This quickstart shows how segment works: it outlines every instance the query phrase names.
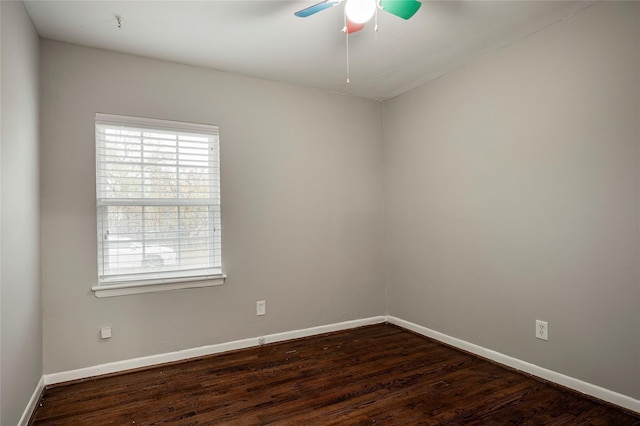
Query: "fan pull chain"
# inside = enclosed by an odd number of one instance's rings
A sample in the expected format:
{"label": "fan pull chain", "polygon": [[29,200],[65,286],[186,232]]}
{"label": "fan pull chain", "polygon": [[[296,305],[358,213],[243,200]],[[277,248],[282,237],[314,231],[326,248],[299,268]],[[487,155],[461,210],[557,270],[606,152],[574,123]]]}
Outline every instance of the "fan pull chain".
{"label": "fan pull chain", "polygon": [[377,34],[378,30],[378,7],[376,7],[375,12],[375,23],[374,30]]}
{"label": "fan pull chain", "polygon": [[350,84],[350,77],[349,56],[349,31],[347,27],[347,17],[345,12],[344,17],[344,25],[345,30],[344,30],[346,37],[346,84]]}
{"label": "fan pull chain", "polygon": [[346,83],[349,84],[350,82],[350,75],[349,56],[349,41],[348,43],[349,36],[347,32],[346,39]]}

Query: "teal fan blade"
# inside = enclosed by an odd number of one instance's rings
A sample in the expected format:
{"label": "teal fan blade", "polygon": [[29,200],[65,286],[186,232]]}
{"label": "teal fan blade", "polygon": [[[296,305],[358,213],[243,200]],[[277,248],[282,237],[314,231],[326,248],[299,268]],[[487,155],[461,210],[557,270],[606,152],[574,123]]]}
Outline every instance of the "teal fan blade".
{"label": "teal fan blade", "polygon": [[420,8],[422,3],[416,0],[380,0],[380,5],[384,11],[390,13],[406,20],[412,17]]}

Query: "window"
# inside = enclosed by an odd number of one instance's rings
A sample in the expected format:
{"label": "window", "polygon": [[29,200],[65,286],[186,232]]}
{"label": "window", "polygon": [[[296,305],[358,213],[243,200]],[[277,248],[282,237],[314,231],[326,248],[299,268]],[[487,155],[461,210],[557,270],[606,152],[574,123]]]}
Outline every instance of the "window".
{"label": "window", "polygon": [[196,124],[100,114],[96,114],[95,128],[96,142],[96,179],[99,285],[93,288],[98,297],[189,287],[196,287],[221,284],[224,277],[222,273],[219,162],[219,139],[217,126]]}

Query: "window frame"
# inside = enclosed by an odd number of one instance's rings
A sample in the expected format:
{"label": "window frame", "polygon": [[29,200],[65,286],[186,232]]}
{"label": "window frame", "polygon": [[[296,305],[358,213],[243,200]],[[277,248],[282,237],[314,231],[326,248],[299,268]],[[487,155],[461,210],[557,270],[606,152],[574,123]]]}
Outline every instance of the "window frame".
{"label": "window frame", "polygon": [[[189,288],[196,288],[222,285],[227,277],[223,272],[222,253],[220,252],[220,267],[212,266],[180,272],[176,270],[172,274],[157,272],[136,273],[124,274],[106,277],[101,267],[100,259],[105,257],[104,237],[103,222],[108,206],[133,205],[141,207],[167,205],[176,206],[205,205],[217,210],[217,215],[211,211],[208,229],[211,233],[209,244],[212,256],[214,251],[212,245],[217,245],[222,251],[221,219],[220,182],[219,127],[214,125],[202,124],[96,113],[94,122],[96,171],[96,212],[98,284],[91,287],[96,297],[106,297]],[[147,200],[137,199],[128,204],[126,197],[114,200],[110,203],[108,198],[100,198],[103,182],[99,174],[104,163],[99,158],[98,126],[137,128],[167,132],[207,135],[213,138],[212,146],[216,148],[211,155],[217,155],[211,159],[218,172],[217,176],[212,174],[209,178],[209,189],[213,187],[218,195],[209,201],[182,199],[178,203],[175,199],[151,198]],[[145,145],[141,141],[141,147]]]}

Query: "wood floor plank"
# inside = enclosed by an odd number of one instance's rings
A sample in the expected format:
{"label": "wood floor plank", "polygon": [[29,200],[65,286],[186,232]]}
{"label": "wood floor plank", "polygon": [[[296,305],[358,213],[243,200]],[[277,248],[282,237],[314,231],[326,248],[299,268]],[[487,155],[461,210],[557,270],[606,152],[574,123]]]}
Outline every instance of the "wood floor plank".
{"label": "wood floor plank", "polygon": [[623,426],[640,424],[640,417],[544,383],[391,325],[382,324],[210,356],[190,361],[47,388],[31,420],[32,425],[234,425],[352,425],[365,424],[408,425],[513,424],[554,425],[597,424]]}

